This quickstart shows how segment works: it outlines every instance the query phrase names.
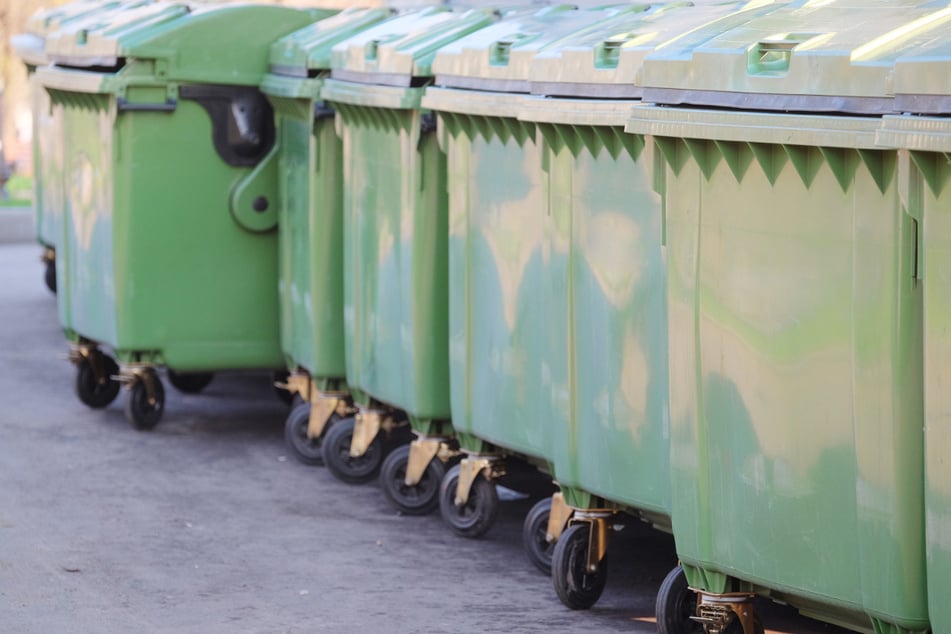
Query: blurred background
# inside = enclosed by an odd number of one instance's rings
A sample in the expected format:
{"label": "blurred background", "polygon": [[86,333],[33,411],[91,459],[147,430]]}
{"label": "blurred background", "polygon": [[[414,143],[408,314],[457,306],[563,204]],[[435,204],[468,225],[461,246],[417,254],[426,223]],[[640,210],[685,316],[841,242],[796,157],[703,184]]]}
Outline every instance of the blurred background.
{"label": "blurred background", "polygon": [[[73,0],[0,0],[0,205],[28,205],[32,203],[32,159],[31,152],[32,130],[32,117],[29,101],[29,88],[25,67],[13,52],[10,41],[11,37],[24,31],[29,17],[38,10],[65,4]],[[294,6],[339,7],[350,5],[370,6],[380,4],[380,0],[256,0],[262,2]],[[223,2],[240,0],[212,0]]]}

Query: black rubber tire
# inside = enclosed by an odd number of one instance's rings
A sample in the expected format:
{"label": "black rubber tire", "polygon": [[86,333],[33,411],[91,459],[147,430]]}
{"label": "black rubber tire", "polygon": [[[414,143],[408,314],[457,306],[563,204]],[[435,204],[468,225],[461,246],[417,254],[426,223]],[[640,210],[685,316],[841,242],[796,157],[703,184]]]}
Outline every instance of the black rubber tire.
{"label": "black rubber tire", "polygon": [[499,509],[499,499],[495,484],[481,475],[477,476],[473,482],[466,505],[460,507],[455,504],[455,500],[461,467],[457,464],[450,469],[443,478],[439,494],[439,505],[441,514],[445,522],[456,535],[467,538],[477,538],[483,536],[493,525],[497,517]]}
{"label": "black rubber tire", "polygon": [[351,441],[355,424],[355,417],[348,417],[335,422],[324,435],[322,451],[325,465],[335,477],[346,483],[355,484],[363,484],[372,481],[379,473],[384,457],[385,451],[382,432],[376,436],[364,454],[356,459],[350,456]]}
{"label": "black rubber tire", "polygon": [[164,410],[164,389],[157,375],[154,379],[154,385],[156,401],[153,405],[148,402],[148,396],[145,384],[141,381],[136,381],[131,387],[129,396],[125,405],[125,416],[133,428],[139,431],[148,431],[153,429],[161,420]]}
{"label": "black rubber tire", "polygon": [[77,396],[82,403],[91,408],[96,409],[105,408],[115,400],[120,390],[120,383],[111,378],[120,371],[114,359],[106,355],[102,355],[102,361],[105,374],[104,382],[100,383],[97,378],[90,360],[84,358],[77,363],[77,372],[74,386]]}
{"label": "black rubber tire", "polygon": [[55,260],[50,260],[46,262],[44,274],[44,280],[47,287],[54,295],[57,293],[57,288],[56,269]]}
{"label": "black rubber tire", "polygon": [[590,574],[587,570],[587,561],[590,525],[586,523],[580,523],[571,526],[562,534],[555,546],[552,561],[552,577],[556,594],[564,605],[573,610],[582,610],[591,608],[599,599],[604,589],[607,578],[607,556],[601,561],[596,572]]}
{"label": "black rubber tire", "polygon": [[541,500],[534,505],[527,515],[523,523],[522,536],[524,550],[529,561],[544,574],[551,575],[552,554],[556,543],[547,540],[549,518],[551,513],[552,499],[548,497]]}
{"label": "black rubber tire", "polygon": [[425,515],[435,511],[439,504],[440,484],[447,471],[444,463],[437,458],[431,460],[418,483],[413,486],[407,486],[404,481],[410,452],[410,445],[402,445],[393,450],[387,457],[382,466],[380,476],[382,489],[388,501],[399,511],[408,515]]}
{"label": "black rubber tire", "polygon": [[284,429],[285,442],[292,453],[299,462],[312,466],[324,466],[323,447],[323,441],[337,418],[337,414],[332,414],[319,438],[308,438],[307,434],[312,404],[303,402],[294,406],[286,419]]}
{"label": "black rubber tire", "polygon": [[682,567],[678,565],[666,576],[658,591],[655,607],[655,612],[659,634],[703,634],[704,630],[702,625],[689,619],[696,614],[697,595],[689,589],[687,580]]}
{"label": "black rubber tire", "polygon": [[297,395],[287,390],[277,386],[276,383],[284,383],[288,380],[289,374],[287,371],[275,371],[272,376],[272,382],[276,397],[287,405],[292,407],[294,404],[294,397]]}
{"label": "black rubber tire", "polygon": [[215,375],[210,372],[186,372],[180,373],[168,368],[168,378],[170,383],[180,392],[186,394],[195,394],[199,393],[211,383]]}

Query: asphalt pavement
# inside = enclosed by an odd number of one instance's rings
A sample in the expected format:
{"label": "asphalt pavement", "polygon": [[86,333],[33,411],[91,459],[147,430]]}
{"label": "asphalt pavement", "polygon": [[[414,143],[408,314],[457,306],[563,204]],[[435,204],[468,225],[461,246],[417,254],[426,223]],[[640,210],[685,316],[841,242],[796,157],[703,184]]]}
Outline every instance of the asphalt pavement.
{"label": "asphalt pavement", "polygon": [[[657,588],[676,560],[672,537],[635,522],[616,534],[609,551],[609,579],[604,595],[592,610],[577,613],[561,606],[549,580],[528,563],[521,549],[521,524],[534,499],[504,501],[497,524],[482,540],[465,540],[452,535],[438,516],[402,517],[388,505],[377,484],[353,486],[336,481],[326,469],[298,464],[283,444],[283,423],[289,409],[276,398],[267,374],[237,373],[219,375],[202,395],[180,395],[168,386],[164,419],[153,432],[134,432],[121,413],[125,392],[106,410],[89,410],[73,395],[74,368],[63,358],[67,347],[58,323],[55,297],[44,288],[37,245],[0,243],[0,561],[0,631],[13,633],[126,632],[363,632],[478,633],[511,632],[655,632],[653,609]],[[762,615],[769,631],[796,634],[844,632],[800,617],[791,609],[768,605]]]}

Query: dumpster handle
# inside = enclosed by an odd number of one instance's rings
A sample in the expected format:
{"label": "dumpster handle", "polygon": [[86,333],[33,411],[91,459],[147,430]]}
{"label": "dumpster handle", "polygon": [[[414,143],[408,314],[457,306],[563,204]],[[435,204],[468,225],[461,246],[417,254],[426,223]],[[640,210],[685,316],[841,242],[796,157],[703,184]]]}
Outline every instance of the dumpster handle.
{"label": "dumpster handle", "polygon": [[164,103],[129,103],[125,97],[118,97],[116,101],[118,112],[172,112],[176,110],[177,106],[177,100],[173,99],[169,99]]}

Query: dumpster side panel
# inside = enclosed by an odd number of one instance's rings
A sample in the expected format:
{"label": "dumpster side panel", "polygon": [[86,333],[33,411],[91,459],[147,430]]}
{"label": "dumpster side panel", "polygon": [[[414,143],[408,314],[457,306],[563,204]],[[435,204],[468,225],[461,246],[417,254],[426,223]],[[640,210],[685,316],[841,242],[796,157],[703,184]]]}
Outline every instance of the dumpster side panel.
{"label": "dumpster side panel", "polygon": [[289,367],[300,366],[311,370],[314,364],[313,308],[314,300],[311,291],[311,278],[316,272],[311,265],[309,199],[307,195],[311,190],[310,177],[312,173],[310,155],[313,144],[310,127],[310,101],[303,101],[302,118],[294,116],[287,111],[279,109],[278,125],[280,150],[279,204],[280,212],[278,223],[279,241],[279,292],[281,308],[281,334],[282,348],[289,361]]}
{"label": "dumpster side panel", "polygon": [[451,130],[446,136],[450,188],[450,326],[454,426],[488,441],[535,457],[550,457],[549,407],[554,349],[549,346],[550,321],[560,318],[550,310],[550,282],[547,275],[548,255],[545,250],[546,207],[541,177],[541,154],[532,125],[492,118],[480,131],[480,118],[443,114],[440,122]]}
{"label": "dumpster side panel", "polygon": [[947,588],[951,587],[951,461],[948,457],[951,452],[951,323],[951,206],[951,168],[946,154],[915,152],[916,167],[913,171],[913,187],[908,196],[920,199],[923,212],[923,259],[925,382],[925,443],[926,521],[928,585],[930,615],[934,632],[951,631],[951,605],[948,601]]}
{"label": "dumpster side panel", "polygon": [[[277,232],[251,233],[236,222],[229,206],[232,190],[249,170],[226,165],[213,146],[211,118],[199,103],[182,99],[174,112],[124,112],[117,118],[116,195],[115,231],[122,239],[116,241],[116,306],[120,319],[117,347],[125,351],[162,351],[167,365],[180,371],[284,366],[279,339],[277,284]],[[135,169],[147,156],[150,169]]]}
{"label": "dumpster side panel", "polygon": [[313,316],[314,334],[313,365],[309,368],[315,377],[338,378],[346,376],[343,313],[344,302],[343,273],[344,269],[342,147],[335,131],[333,117],[324,117],[314,123],[310,142],[313,146],[310,185],[309,210],[310,220],[311,294],[312,304],[309,310]]}
{"label": "dumpster side panel", "polygon": [[422,418],[449,419],[445,252],[446,244],[445,161],[432,130],[421,131],[421,112],[339,104],[344,150],[344,204],[346,365],[348,383],[378,399]]}
{"label": "dumpster side panel", "polygon": [[117,335],[114,249],[117,240],[113,227],[114,209],[113,202],[115,171],[114,101],[104,96],[61,94],[63,125],[62,148],[65,198],[63,240],[67,252],[57,259],[57,278],[63,282],[64,291],[58,298],[63,325],[76,331],[81,335],[99,342],[114,343]]}
{"label": "dumpster side panel", "polygon": [[650,152],[644,149],[643,137],[626,136],[620,128],[603,127],[582,128],[577,138],[587,142],[561,145],[557,140],[568,135],[546,125],[550,199],[553,218],[552,261],[558,279],[564,267],[565,288],[556,288],[553,295],[568,305],[567,329],[555,338],[570,345],[570,364],[566,383],[554,386],[556,422],[568,426],[556,435],[555,475],[562,486],[578,486],[607,499],[666,513],[669,507],[669,455],[666,299],[660,197],[654,190],[649,163]]}

